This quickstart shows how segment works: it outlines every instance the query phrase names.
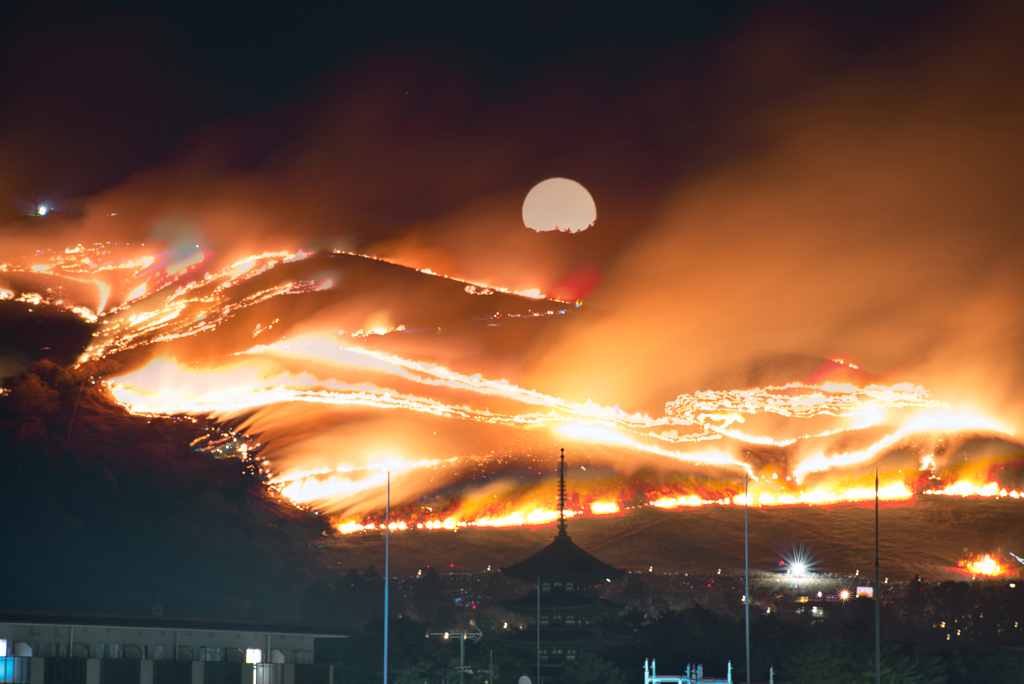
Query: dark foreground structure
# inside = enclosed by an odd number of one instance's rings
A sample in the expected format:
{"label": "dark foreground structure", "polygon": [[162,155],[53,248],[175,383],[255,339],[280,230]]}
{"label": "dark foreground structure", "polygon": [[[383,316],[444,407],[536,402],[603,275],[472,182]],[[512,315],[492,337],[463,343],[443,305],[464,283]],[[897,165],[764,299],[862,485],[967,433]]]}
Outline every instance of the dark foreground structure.
{"label": "dark foreground structure", "polygon": [[37,614],[0,614],[0,684],[333,684],[333,666],[314,664],[314,643],[316,639],[341,639],[344,635],[320,633],[303,624],[269,624],[178,619],[159,616],[85,616]]}

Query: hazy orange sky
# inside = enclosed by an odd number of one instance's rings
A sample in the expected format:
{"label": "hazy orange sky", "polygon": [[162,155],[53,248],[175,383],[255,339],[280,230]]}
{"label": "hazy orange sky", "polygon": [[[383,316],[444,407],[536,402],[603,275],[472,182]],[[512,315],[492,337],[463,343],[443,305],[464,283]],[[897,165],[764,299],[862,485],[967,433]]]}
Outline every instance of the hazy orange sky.
{"label": "hazy orange sky", "polygon": [[[492,76],[436,49],[424,55],[402,45],[368,51],[285,97],[200,124],[179,137],[157,159],[86,195],[59,198],[71,215],[44,223],[15,220],[0,229],[5,255],[84,240],[155,240],[162,220],[189,227],[221,260],[273,248],[339,248],[369,253],[413,266],[501,286],[581,295],[589,312],[555,335],[540,337],[523,356],[524,384],[564,397],[653,411],[684,390],[743,385],[775,355],[851,358],[878,376],[922,383],[951,402],[962,401],[1016,424],[1024,408],[1022,349],[1024,326],[1021,232],[1022,129],[1020,11],[1006,3],[955,3],[893,18],[820,14],[795,5],[772,5],[733,17],[696,39],[659,44],[619,70],[609,63],[561,58],[496,86]],[[532,185],[549,176],[571,177],[591,190],[599,222],[583,234],[539,234],[522,227],[521,202]],[[38,105],[14,102],[4,111],[11,118]],[[11,134],[0,147],[16,151],[19,138]],[[123,54],[145,50],[132,41]]]}

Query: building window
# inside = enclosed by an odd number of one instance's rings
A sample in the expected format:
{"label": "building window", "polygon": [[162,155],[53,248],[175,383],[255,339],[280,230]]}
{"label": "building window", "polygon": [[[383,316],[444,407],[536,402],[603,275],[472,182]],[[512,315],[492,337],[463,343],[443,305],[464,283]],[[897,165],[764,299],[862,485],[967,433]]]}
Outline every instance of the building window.
{"label": "building window", "polygon": [[139,684],[141,680],[141,670],[140,661],[135,660],[115,659],[107,658],[101,662],[100,671],[100,684]]}
{"label": "building window", "polygon": [[0,658],[0,682],[7,684],[27,684],[29,681],[29,675],[30,659],[23,657],[4,656]]}
{"label": "building window", "polygon": [[116,659],[121,657],[121,653],[120,644],[112,643],[114,644],[93,643],[91,650],[91,657],[103,659]]}
{"label": "building window", "polygon": [[201,646],[200,649],[200,660],[206,662],[220,662],[224,660],[223,651],[222,647]]}
{"label": "building window", "polygon": [[295,669],[295,684],[331,684],[330,677],[330,666],[326,665],[319,665],[307,664],[305,665],[297,665]]}
{"label": "building window", "polygon": [[86,667],[87,659],[83,657],[59,657],[46,660],[44,671],[44,684],[83,684],[86,680]]}
{"label": "building window", "polygon": [[314,664],[314,652],[312,651],[292,649],[283,651],[286,663],[303,664]]}
{"label": "building window", "polygon": [[254,678],[255,684],[283,684],[283,666],[279,664],[261,663],[255,666],[255,676]]}
{"label": "building window", "polygon": [[153,684],[192,684],[192,663],[188,661],[168,660],[157,661],[153,663]]}
{"label": "building window", "polygon": [[[254,672],[252,667],[235,662],[208,662],[204,664],[204,680],[205,684],[253,684]],[[246,675],[243,678],[243,669]]]}

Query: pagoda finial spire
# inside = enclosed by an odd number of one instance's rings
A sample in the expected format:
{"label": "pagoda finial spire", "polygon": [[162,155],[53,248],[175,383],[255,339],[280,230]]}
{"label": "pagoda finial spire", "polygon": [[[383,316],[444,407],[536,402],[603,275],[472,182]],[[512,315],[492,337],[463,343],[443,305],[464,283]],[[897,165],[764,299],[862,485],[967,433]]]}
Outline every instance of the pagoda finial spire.
{"label": "pagoda finial spire", "polygon": [[565,476],[565,468],[564,447],[561,450],[560,472],[559,487],[559,536],[567,536],[566,529],[565,512],[564,514],[566,489]]}

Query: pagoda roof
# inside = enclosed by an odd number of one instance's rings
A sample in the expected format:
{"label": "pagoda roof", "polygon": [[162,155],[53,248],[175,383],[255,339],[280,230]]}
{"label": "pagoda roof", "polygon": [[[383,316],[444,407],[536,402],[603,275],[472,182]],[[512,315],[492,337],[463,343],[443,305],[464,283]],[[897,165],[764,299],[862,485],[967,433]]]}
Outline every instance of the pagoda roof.
{"label": "pagoda roof", "polygon": [[536,583],[538,577],[555,577],[585,579],[592,581],[602,579],[614,579],[622,576],[625,571],[604,563],[587,552],[574,543],[570,536],[566,534],[563,528],[550,544],[526,559],[501,570],[504,575],[526,582]]}

